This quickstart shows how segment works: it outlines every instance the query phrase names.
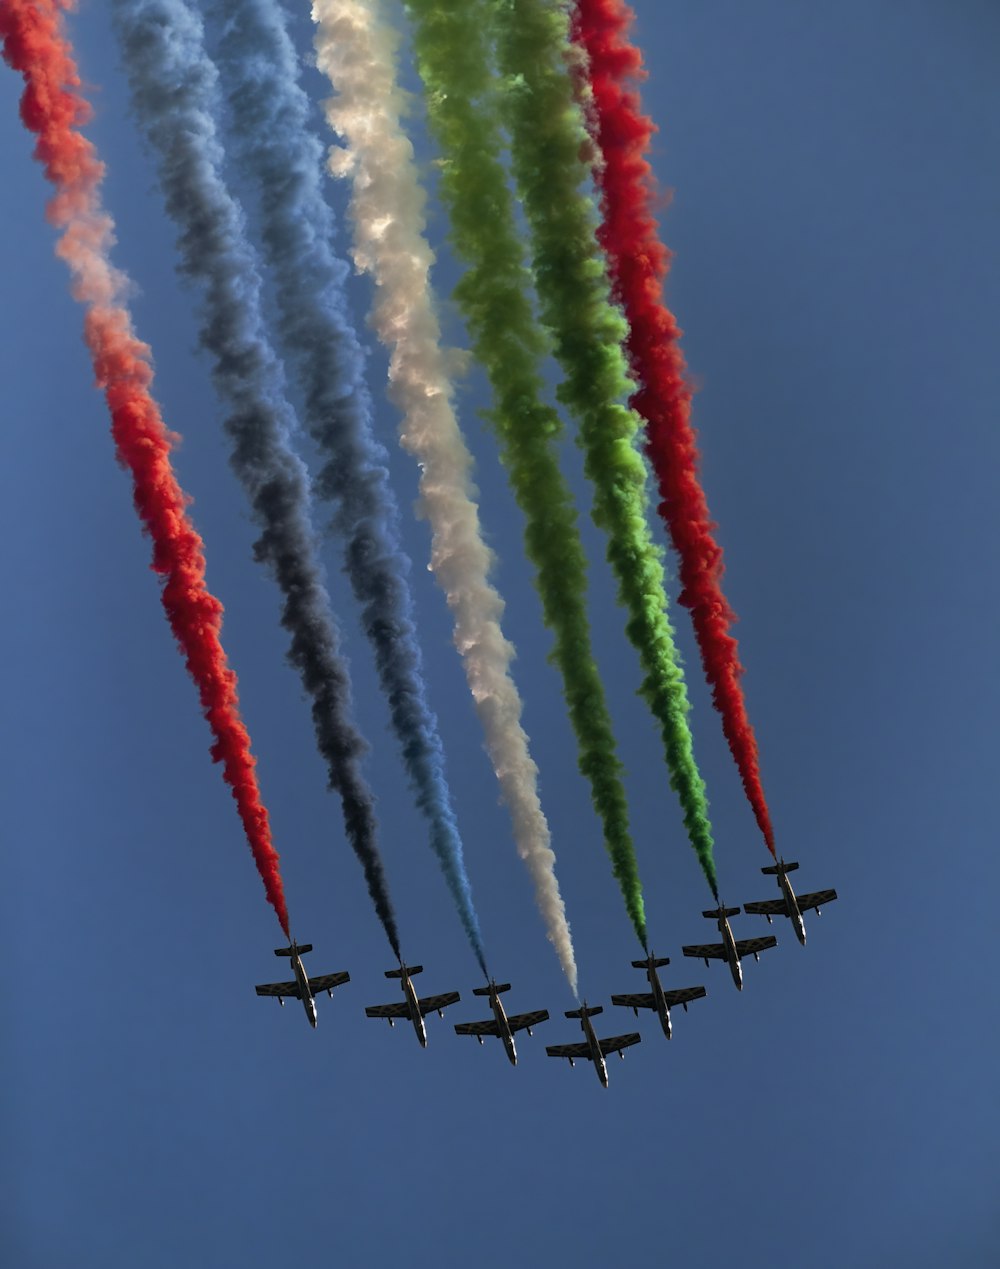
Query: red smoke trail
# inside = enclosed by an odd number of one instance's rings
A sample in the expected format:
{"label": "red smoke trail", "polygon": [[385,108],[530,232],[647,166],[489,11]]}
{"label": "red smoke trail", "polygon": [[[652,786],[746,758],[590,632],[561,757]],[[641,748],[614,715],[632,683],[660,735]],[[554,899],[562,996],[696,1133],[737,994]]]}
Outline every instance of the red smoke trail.
{"label": "red smoke trail", "polygon": [[602,223],[597,236],[607,255],[613,293],[629,320],[628,355],[638,389],[630,404],[646,422],[647,450],[662,495],[659,508],[678,556],[682,591],[680,602],[690,609],[704,669],[747,795],[768,847],[774,855],[773,831],[760,777],[757,747],[739,681],[743,671],[731,627],[736,618],[721,589],[723,559],[697,472],[700,458],[690,417],[692,391],[685,377],[686,365],[678,344],[681,330],[663,301],[663,284],[671,256],[660,240],[654,210],[656,191],[647,153],[655,125],[642,113],[637,84],[645,76],[641,53],[627,38],[635,14],[622,0],[576,0],[572,38],[586,50],[593,101],[583,111],[601,159],[593,168],[601,196]]}
{"label": "red smoke trail", "polygon": [[277,854],[271,843],[268,815],[257,784],[248,733],[239,715],[236,675],[228,667],[221,643],[222,605],[206,588],[203,544],[185,511],[189,500],[176,481],[169,458],[174,437],[166,428],[150,391],[152,376],[150,349],[133,334],[130,315],[120,300],[126,278],[109,264],[108,254],[113,240],[113,222],[101,207],[99,192],[104,170],[92,144],[76,129],[90,119],[90,107],[79,92],[80,80],[61,13],[74,7],[74,0],[1,0],[0,25],[4,60],[26,80],[20,111],[23,124],[38,137],[35,152],[56,192],[48,207],[48,218],[63,231],[56,250],[73,273],[73,294],[85,307],[85,338],[110,411],[117,458],[132,474],[134,504],[153,545],[153,570],[163,578],[162,604],[200,695],[203,710],[214,737],[212,760],[221,761],[268,897],[287,936],[289,925]]}

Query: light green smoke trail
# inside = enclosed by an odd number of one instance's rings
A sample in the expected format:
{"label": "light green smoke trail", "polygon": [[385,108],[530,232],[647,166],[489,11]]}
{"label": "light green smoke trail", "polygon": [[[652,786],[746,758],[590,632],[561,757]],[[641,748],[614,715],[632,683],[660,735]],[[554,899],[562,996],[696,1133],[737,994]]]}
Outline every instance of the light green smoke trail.
{"label": "light green smoke trail", "polygon": [[579,768],[590,784],[594,807],[602,822],[605,843],[633,925],[643,946],[647,944],[641,885],[628,825],[627,805],[602,683],[592,654],[586,608],[586,565],[571,495],[558,465],[554,444],[561,427],[557,412],[544,402],[540,365],[547,346],[528,299],[530,282],[514,220],[512,199],[500,157],[502,142],[495,102],[484,96],[492,88],[484,22],[485,12],[478,4],[445,0],[404,0],[413,24],[417,68],[426,88],[428,118],[443,155],[440,191],[450,212],[453,244],[468,266],[455,294],[466,320],[476,356],[488,373],[495,400],[490,416],[518,503],[527,518],[526,547],[535,568],[545,622],[555,635],[553,657],[562,674],[571,722],[577,738]]}
{"label": "light green smoke trail", "polygon": [[556,356],[566,377],[556,394],[577,420],[587,473],[595,488],[593,519],[608,536],[607,556],[618,580],[619,598],[628,611],[627,634],[639,653],[644,673],[642,692],[660,726],[671,783],[680,800],[688,835],[716,898],[717,886],[705,785],[696,766],[687,715],[690,707],[667,609],[661,553],[652,541],[647,519],[646,469],[635,443],[640,420],[624,403],[632,389],[622,345],[627,329],[624,317],[612,304],[603,261],[596,240],[596,212],[592,199],[580,188],[588,173],[580,155],[588,136],[567,68],[570,46],[566,9],[550,0],[487,0],[487,4],[464,5],[492,23],[501,78],[500,109],[511,135],[513,172],[531,233],[533,267],[543,323],[552,331]]}

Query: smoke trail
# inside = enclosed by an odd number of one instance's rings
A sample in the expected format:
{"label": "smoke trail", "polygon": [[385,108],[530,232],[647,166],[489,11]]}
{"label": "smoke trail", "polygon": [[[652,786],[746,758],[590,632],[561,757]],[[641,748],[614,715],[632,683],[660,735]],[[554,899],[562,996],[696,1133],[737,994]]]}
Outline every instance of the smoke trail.
{"label": "smoke trail", "polygon": [[421,465],[421,504],[432,528],[432,568],[455,618],[454,638],[486,737],[486,745],[512,819],[516,846],[531,875],[547,931],[574,993],[578,982],[573,947],[555,872],[549,829],[539,801],[536,769],[520,719],[523,707],[509,668],[515,651],[501,631],[504,602],[489,580],[491,554],[482,537],[470,473],[472,461],[454,414],[453,391],[428,277],[433,257],[425,237],[424,193],[420,186],[412,147],[400,122],[406,103],[396,75],[397,36],[383,18],[378,0],[313,0],[319,68],[329,76],[338,96],[326,106],[329,125],[344,138],[347,149],[336,151],[330,168],[351,175],[355,265],[371,273],[378,289],[372,319],[380,339],[390,351],[389,393],[404,415],[400,441]]}
{"label": "smoke trail", "polygon": [[275,283],[277,334],[304,390],[306,422],[325,459],[316,488],[336,506],[334,524],[347,540],[346,569],[363,611],[364,628],[374,647],[377,667],[418,805],[429,821],[431,840],[473,949],[485,974],[485,957],[445,773],[444,757],[436,720],[427,701],[407,575],[410,566],[400,546],[398,509],[388,481],[386,452],[371,431],[372,404],[364,380],[364,357],[346,312],[344,287],[348,267],[333,254],[334,221],[322,194],[322,146],[310,128],[310,103],[297,81],[297,59],[279,8],[270,0],[243,0],[234,19],[226,17],[232,6],[215,4],[222,26],[219,66],[230,109],[234,158],[251,177],[260,203],[262,240]]}
{"label": "smoke trail", "polygon": [[679,346],[680,329],[662,296],[671,253],[661,243],[654,210],[655,186],[646,156],[655,124],[643,112],[637,84],[644,76],[641,51],[627,38],[635,15],[622,0],[577,0],[572,35],[590,61],[591,108],[585,121],[602,160],[593,173],[602,197],[603,222],[597,237],[607,253],[613,294],[628,317],[628,359],[639,387],[630,404],[646,422],[646,450],[660,488],[660,510],[680,562],[681,604],[690,609],[706,676],[749,802],[770,852],[774,855],[774,834],[761,780],[758,748],[742,691],[739,647],[730,630],[737,617],[722,592],[722,556],[698,472],[698,444],[690,418],[692,396]]}
{"label": "smoke trail", "polygon": [[696,766],[688,720],[689,702],[668,616],[662,562],[646,521],[645,466],[634,445],[639,420],[621,401],[631,389],[622,348],[626,325],[610,299],[602,261],[597,257],[592,203],[579,187],[587,171],[579,155],[586,134],[566,63],[569,40],[566,13],[543,0],[491,0],[488,8],[493,17],[503,89],[501,108],[511,130],[513,170],[532,236],[534,271],[543,321],[553,331],[556,355],[566,376],[557,396],[577,417],[587,473],[595,488],[593,519],[608,534],[608,558],[618,578],[619,596],[629,614],[627,633],[640,654],[645,677],[641,690],[660,726],[672,787],[680,798],[686,829],[714,894],[717,884],[704,784]]}
{"label": "smoke trail", "polygon": [[115,0],[113,11],[138,119],[157,157],[167,210],[179,229],[182,272],[205,288],[200,340],[211,356],[214,384],[230,410],[224,426],[234,445],[230,461],[252,504],[261,535],[255,545],[256,558],[270,567],[284,596],[281,623],[292,638],[288,656],[310,698],[317,744],[327,766],[330,787],[340,794],[349,841],[362,865],[368,890],[394,952],[399,955],[398,931],[379,852],[373,797],[359,765],[366,747],[352,720],[348,670],[338,651],[339,635],[324,586],[309,523],[309,485],[305,468],[290,447],[289,434],[295,420],[286,402],[281,368],[264,334],[260,310],[260,281],[241,215],[220,174],[223,157],[212,116],[217,103],[217,73],[204,52],[202,21],[183,0]]}
{"label": "smoke trail", "polygon": [[71,270],[74,296],[85,308],[85,334],[98,383],[108,403],[117,458],[132,474],[134,506],[153,545],[153,570],[164,580],[160,600],[198,690],[202,708],[214,736],[212,760],[221,762],[268,898],[287,937],[289,924],[277,854],[271,843],[268,815],[260,796],[248,734],[240,716],[235,672],[229,669],[221,642],[222,604],[206,589],[204,546],[185,510],[190,501],[179,487],[171,466],[170,451],[175,437],[167,431],[151,392],[151,350],[134,335],[130,315],[122,300],[128,280],[110,264],[109,253],[114,240],[113,223],[99,200],[104,166],[78,128],[90,120],[90,107],[79,91],[80,80],[61,12],[72,7],[72,0],[6,0],[0,8],[0,30],[4,60],[26,80],[20,111],[24,126],[39,137],[34,153],[57,192],[48,205],[48,218],[62,233],[56,250]]}
{"label": "smoke trail", "polygon": [[647,946],[642,891],[628,825],[627,807],[603,685],[592,654],[586,608],[586,565],[571,494],[561,474],[554,447],[561,426],[557,412],[544,402],[540,363],[547,348],[528,299],[529,279],[515,225],[512,200],[500,158],[502,142],[495,114],[481,98],[490,81],[482,11],[473,4],[456,5],[448,0],[405,0],[414,25],[414,47],[419,73],[426,87],[428,117],[442,151],[441,192],[450,209],[452,241],[469,266],[455,293],[470,329],[475,354],[489,374],[495,405],[491,418],[517,500],[526,517],[526,548],[535,568],[545,622],[555,635],[553,657],[562,673],[565,696],[577,741],[579,768],[590,784],[592,801],[602,823],[605,844],[631,920],[642,945]]}
{"label": "smoke trail", "polygon": [[629,325],[626,347],[633,376],[639,386],[630,403],[646,424],[646,451],[657,478],[661,500],[659,508],[678,556],[682,591],[678,601],[690,609],[705,673],[746,793],[768,847],[774,854],[774,835],[760,776],[757,746],[743,694],[737,640],[729,632],[736,618],[722,591],[723,560],[698,472],[700,458],[690,417],[692,393],[679,343],[681,331],[663,300],[663,286],[671,255],[660,240],[654,209],[656,190],[647,156],[654,125],[642,110],[637,84],[645,76],[641,53],[628,37],[634,14],[623,0],[576,0],[571,33],[582,55],[589,59],[590,107],[586,113],[587,127],[601,160],[593,171],[601,196],[602,220],[597,237],[607,253],[613,297],[622,305]]}

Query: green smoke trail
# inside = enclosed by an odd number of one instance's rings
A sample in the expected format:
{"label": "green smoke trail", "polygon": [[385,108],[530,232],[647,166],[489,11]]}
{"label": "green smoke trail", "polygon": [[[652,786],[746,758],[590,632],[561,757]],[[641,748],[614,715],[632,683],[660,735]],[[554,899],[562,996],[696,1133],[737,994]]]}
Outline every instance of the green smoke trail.
{"label": "green smoke trail", "polygon": [[448,0],[404,0],[414,27],[414,47],[418,70],[426,88],[428,118],[443,155],[440,192],[450,212],[453,244],[469,266],[454,294],[466,318],[476,357],[488,372],[495,404],[489,415],[516,498],[527,519],[526,549],[535,568],[545,621],[556,637],[552,656],[561,671],[571,722],[578,740],[578,766],[590,785],[594,807],[602,822],[605,842],[632,924],[645,949],[646,931],[641,885],[628,825],[627,806],[603,686],[592,654],[586,608],[586,564],[571,494],[561,474],[554,447],[561,425],[556,410],[544,403],[540,362],[548,348],[529,301],[530,278],[516,231],[512,200],[501,159],[502,140],[495,103],[484,96],[492,87],[483,11],[478,4]]}
{"label": "green smoke trail", "polygon": [[628,611],[627,634],[639,653],[644,673],[642,692],[660,726],[671,783],[680,800],[687,832],[711,887],[717,898],[713,845],[704,784],[696,765],[687,717],[690,706],[669,620],[660,550],[653,544],[647,521],[646,468],[635,444],[640,419],[622,403],[632,390],[622,345],[628,327],[613,303],[597,241],[594,201],[580,189],[588,173],[580,157],[588,137],[567,67],[571,52],[567,14],[551,0],[487,0],[487,6],[465,3],[493,25],[501,79],[500,109],[511,134],[513,171],[531,233],[534,272],[543,323],[552,331],[556,356],[566,377],[556,394],[578,421],[587,474],[595,487],[593,519],[608,535],[607,556],[618,580],[619,598]]}

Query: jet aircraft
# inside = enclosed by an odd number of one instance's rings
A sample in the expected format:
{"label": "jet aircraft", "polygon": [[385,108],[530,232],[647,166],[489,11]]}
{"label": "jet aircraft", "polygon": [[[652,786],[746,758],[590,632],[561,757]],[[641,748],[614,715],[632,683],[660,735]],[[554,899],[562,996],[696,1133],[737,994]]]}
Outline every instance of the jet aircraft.
{"label": "jet aircraft", "polygon": [[649,1008],[656,1012],[665,1036],[669,1040],[672,1034],[670,1010],[671,1006],[682,1005],[686,1012],[689,1001],[707,996],[705,986],[696,986],[663,992],[657,969],[670,964],[670,958],[656,958],[652,952],[647,959],[633,961],[632,966],[638,969],[644,969],[651,989],[650,993],[612,995],[612,1004],[623,1007],[631,1007],[638,1017],[638,1008]]}
{"label": "jet aircraft", "polygon": [[506,1015],[503,1005],[499,998],[500,994],[510,990],[510,983],[496,984],[495,980],[491,979],[486,986],[473,989],[473,995],[489,997],[493,1015],[492,1020],[455,1024],[455,1032],[461,1035],[475,1035],[482,1046],[484,1035],[495,1036],[502,1039],[511,1065],[517,1065],[517,1055],[513,1036],[518,1030],[525,1029],[530,1037],[532,1027],[549,1018],[549,1012],[545,1010],[510,1016]]}
{"label": "jet aircraft", "polygon": [[456,991],[418,999],[412,981],[412,976],[423,971],[423,967],[419,965],[408,967],[402,961],[399,968],[385,971],[385,977],[400,979],[404,998],[403,1002],[366,1007],[366,1016],[374,1018],[386,1018],[392,1028],[396,1019],[407,1018],[411,1021],[421,1046],[426,1048],[427,1040],[424,1016],[435,1011],[443,1018],[442,1010],[458,1001],[461,995]]}
{"label": "jet aircraft", "polygon": [[832,889],[796,896],[786,874],[799,868],[798,862],[785,863],[783,859],[778,864],[761,868],[762,874],[776,876],[783,898],[744,904],[745,913],[766,915],[769,925],[774,915],[790,917],[800,944],[806,945],[806,934],[803,916],[804,911],[815,908],[817,915],[821,915],[821,906],[838,899],[837,892]]}
{"label": "jet aircraft", "polygon": [[602,1039],[597,1038],[589,1018],[603,1013],[603,1006],[588,1007],[585,999],[581,1007],[566,1012],[565,1017],[579,1019],[586,1039],[581,1043],[546,1046],[546,1052],[549,1056],[568,1059],[572,1067],[577,1059],[591,1060],[604,1088],[608,1088],[608,1074],[605,1059],[607,1054],[617,1051],[624,1060],[624,1049],[641,1042],[640,1033],[633,1033]]}
{"label": "jet aircraft", "polygon": [[275,956],[290,958],[296,981],[262,984],[255,987],[257,996],[276,996],[283,1007],[285,997],[300,998],[311,1026],[315,1028],[317,1024],[317,1015],[315,995],[325,990],[332,999],[332,990],[350,980],[349,973],[343,972],[308,978],[301,957],[314,949],[311,944],[298,945],[293,939],[290,947],[274,949]]}
{"label": "jet aircraft", "polygon": [[682,946],[683,955],[704,959],[707,967],[710,959],[721,959],[728,963],[733,980],[738,990],[742,990],[742,975],[741,958],[752,954],[757,961],[761,951],[774,947],[777,941],[773,936],[735,941],[727,918],[739,914],[740,907],[727,908],[720,903],[719,909],[703,911],[703,917],[716,920],[719,932],[725,940],[720,944]]}

